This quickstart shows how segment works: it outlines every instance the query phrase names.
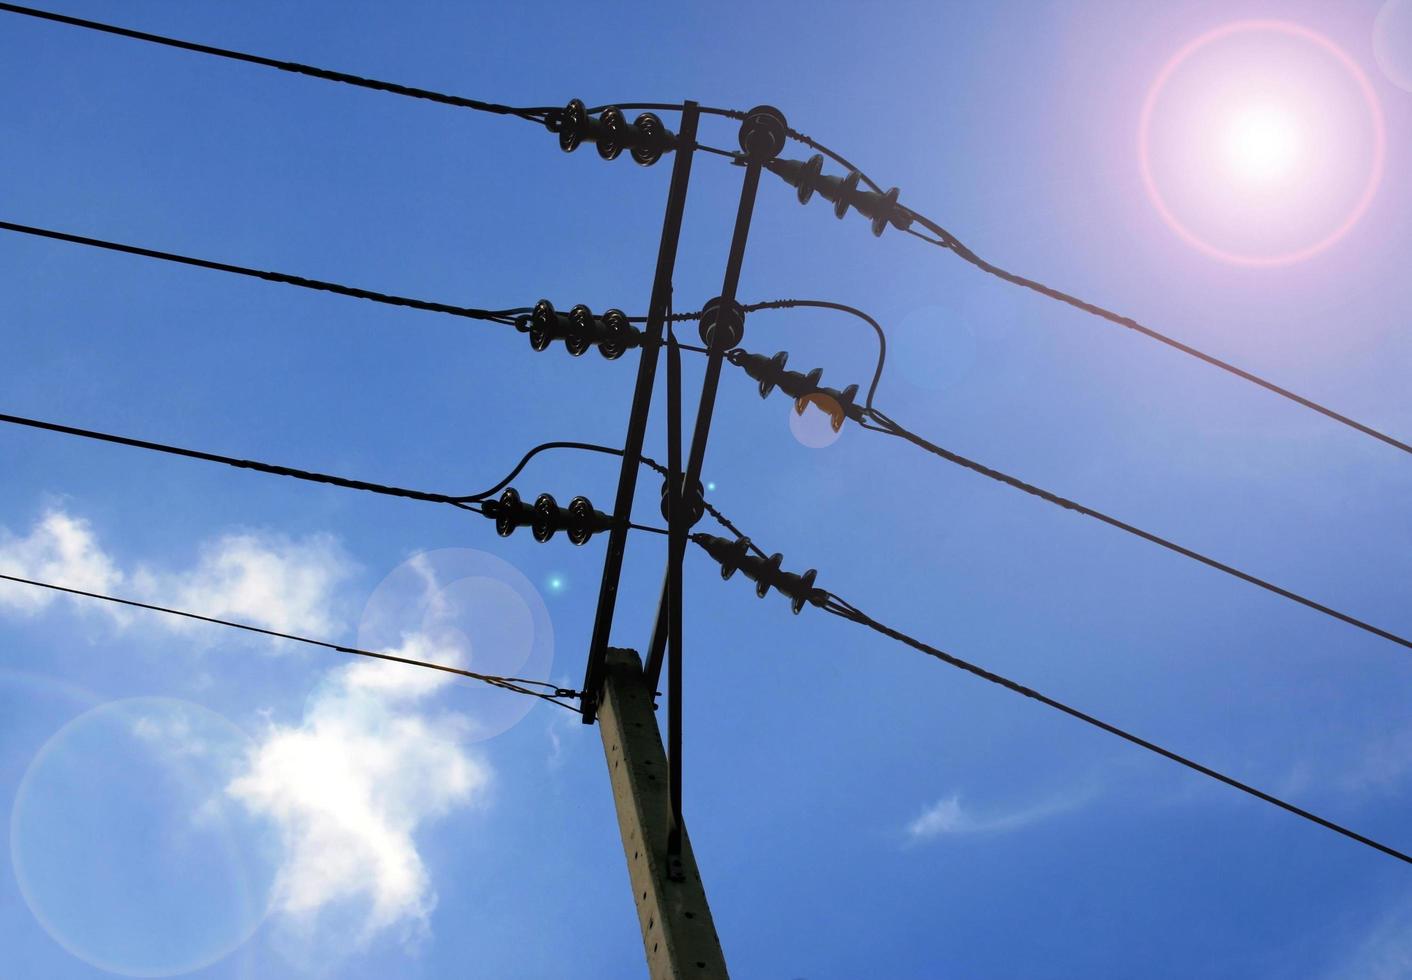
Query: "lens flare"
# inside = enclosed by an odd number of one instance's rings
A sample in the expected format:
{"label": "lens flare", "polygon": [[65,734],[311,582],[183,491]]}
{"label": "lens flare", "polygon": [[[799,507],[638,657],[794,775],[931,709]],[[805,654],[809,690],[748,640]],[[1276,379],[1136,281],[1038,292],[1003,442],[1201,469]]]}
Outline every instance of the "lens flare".
{"label": "lens flare", "polygon": [[[370,595],[359,629],[359,645],[365,649],[402,653],[419,659],[491,674],[543,679],[550,675],[554,641],[550,615],[539,589],[514,566],[492,554],[464,548],[445,548],[418,553],[395,568]],[[483,685],[462,685],[455,691],[457,707],[471,720],[463,739],[476,742],[494,737],[517,725],[537,702]],[[415,683],[416,668],[406,668],[388,676],[400,684]],[[552,575],[546,585],[556,593],[567,584],[563,575]]]}
{"label": "lens flare", "polygon": [[1139,161],[1146,190],[1160,216],[1184,241],[1214,258],[1245,266],[1281,266],[1311,258],[1344,237],[1368,209],[1381,180],[1387,148],[1382,111],[1368,77],[1352,58],[1329,39],[1299,24],[1260,19],[1232,23],[1203,34],[1182,47],[1160,71],[1144,103],[1139,122]]}
{"label": "lens flare", "polygon": [[789,426],[791,432],[800,444],[813,449],[823,449],[832,445],[841,437],[842,429],[833,427],[833,418],[841,410],[835,400],[822,393],[815,393],[789,408]]}
{"label": "lens flare", "polygon": [[1374,54],[1380,68],[1388,79],[1403,90],[1412,92],[1412,0],[1386,0],[1375,20],[1373,40]]}
{"label": "lens flare", "polygon": [[1233,177],[1256,187],[1264,187],[1274,182],[1288,179],[1296,169],[1300,157],[1307,148],[1304,144],[1306,136],[1295,114],[1279,106],[1257,105],[1242,108],[1232,113],[1226,123],[1223,146],[1229,171]]}
{"label": "lens flare", "polygon": [[264,918],[275,873],[274,843],[260,824],[231,803],[225,790],[251,747],[250,739],[226,718],[198,704],[173,698],[145,697],[108,702],[67,722],[35,755],[18,787],[10,817],[10,855],[20,894],[46,932],[70,954],[107,972],[134,977],[174,976],[218,962],[246,941]]}

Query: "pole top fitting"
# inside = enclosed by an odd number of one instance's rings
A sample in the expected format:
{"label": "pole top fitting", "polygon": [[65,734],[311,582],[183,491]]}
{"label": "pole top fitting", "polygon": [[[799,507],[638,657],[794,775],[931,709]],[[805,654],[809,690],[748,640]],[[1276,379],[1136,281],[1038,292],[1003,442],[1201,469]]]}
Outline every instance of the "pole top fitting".
{"label": "pole top fitting", "polygon": [[[688,488],[684,486],[680,501],[683,508],[681,518],[687,529],[698,523],[704,515],[704,489],[701,481],[697,480],[694,487]],[[664,519],[670,520],[669,512],[669,496],[671,492],[671,479],[664,479],[661,494],[661,512]]]}
{"label": "pole top fitting", "polygon": [[785,117],[777,108],[767,105],[760,105],[750,110],[743,121],[739,133],[739,145],[749,158],[764,163],[774,159],[784,148],[788,132],[788,127]]}
{"label": "pole top fitting", "polygon": [[[722,311],[721,297],[715,297],[704,305],[699,322],[699,333],[702,341],[708,348],[724,350],[737,347],[743,338],[744,318],[744,310],[740,303],[733,303],[727,311]],[[717,343],[717,332],[721,335]]]}

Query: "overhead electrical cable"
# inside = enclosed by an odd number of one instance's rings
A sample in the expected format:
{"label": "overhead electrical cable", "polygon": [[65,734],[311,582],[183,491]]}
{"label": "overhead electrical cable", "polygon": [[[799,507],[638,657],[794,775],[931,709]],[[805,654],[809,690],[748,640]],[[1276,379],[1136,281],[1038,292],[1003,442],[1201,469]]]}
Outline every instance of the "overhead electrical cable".
{"label": "overhead electrical cable", "polygon": [[312,77],[483,112],[514,116],[536,122],[542,121],[546,108],[516,107],[441,93],[429,90],[266,57],[131,29],[110,24],[9,3],[0,3],[0,11],[30,17],[178,49],[247,63]]}
{"label": "overhead electrical cable", "polygon": [[1156,330],[1134,319],[1041,283],[1006,270],[980,257],[948,231],[926,217],[908,209],[912,218],[938,236],[936,244],[953,252],[968,263],[997,278],[1033,291],[1107,321],[1131,330],[1222,370],[1399,450],[1412,454],[1412,445],[1253,373]]}
{"label": "overhead electrical cable", "polygon": [[[498,115],[515,117],[539,124],[552,123],[562,111],[562,107],[540,106],[513,106],[444,93],[437,91],[269,57],[138,30],[11,3],[0,3],[0,11],[186,51],[250,64],[314,78],[426,101]],[[682,111],[682,103],[618,102],[592,108],[589,112],[596,113],[610,107],[626,110]],[[746,115],[743,111],[709,106],[697,106],[698,112],[735,119],[744,119]],[[738,153],[696,143],[696,149],[736,159]]]}
{"label": "overhead electrical cable", "polygon": [[[829,157],[850,172],[846,179],[821,174],[822,157],[805,162],[786,161],[774,171],[797,189],[801,203],[807,202],[815,193],[834,203],[838,218],[853,206],[872,220],[874,235],[880,235],[886,226],[896,227],[932,245],[951,251],[971,265],[1006,282],[1017,285],[1152,339],[1411,455],[1412,445],[1220,358],[1187,344],[1129,317],[1005,269],[980,257],[947,229],[915,210],[898,203],[898,188],[884,192],[878,184],[836,152],[793,130],[788,135]],[[936,237],[918,232],[911,224],[918,223]],[[869,191],[858,190],[858,182],[866,183]]]}
{"label": "overhead electrical cable", "polygon": [[75,588],[0,572],[0,580],[98,600],[213,624],[253,633],[319,647],[342,653],[439,671],[483,682],[492,686],[538,698],[574,711],[580,710],[558,698],[578,698],[579,692],[541,681],[485,674],[440,664],[347,646],[248,624],[120,597]]}
{"label": "overhead electrical cable", "polygon": [[343,477],[253,460],[243,459],[40,420],[0,413],[0,422],[98,441],[216,463],[268,474],[384,495],[452,505],[468,509],[478,499],[398,487]]}
{"label": "overhead electrical cable", "polygon": [[406,297],[274,271],[264,271],[242,266],[37,227],[0,220],[0,229],[11,232],[238,275],[390,305],[515,326],[516,317],[527,311],[523,308],[488,310],[454,305]]}
{"label": "overhead electrical cable", "polygon": [[1412,856],[1352,830],[1157,744],[1012,680],[957,657],[879,622],[827,592],[816,590],[819,594],[814,604],[835,615],[868,628],[950,665],[1038,702],[1194,771],[1403,862],[1412,864]]}
{"label": "overhead electrical cable", "polygon": [[833,310],[845,313],[862,320],[870,326],[877,337],[879,350],[875,368],[863,405],[870,409],[883,372],[886,355],[886,336],[881,326],[876,319],[859,308],[846,304],[830,301],[806,299],[782,299],[753,303],[742,308],[746,313],[763,310],[802,308],[813,308]]}
{"label": "overhead electrical cable", "polygon": [[1101,522],[1313,610],[1411,650],[1412,640],[1374,625],[1179,544],[1171,540],[1140,528],[1102,512],[1029,483],[939,446],[896,422],[877,409],[869,409],[867,415],[873,423],[869,428],[904,440],[947,461],[1071,511],[1093,518]]}
{"label": "overhead electrical cable", "polygon": [[[533,448],[521,459],[507,476],[489,489],[471,495],[452,495],[406,488],[359,480],[254,460],[243,459],[14,415],[0,413],[0,422],[165,454],[217,463],[251,471],[394,497],[444,504],[481,514],[484,501],[506,487],[536,455],[547,450],[572,449],[622,457],[623,450],[595,444],[567,441],[548,442]],[[705,508],[724,527],[738,535],[730,521],[713,506],[703,501]],[[666,529],[632,522],[627,525],[632,529],[665,535]],[[665,474],[665,468],[649,457],[640,457],[641,464]]]}

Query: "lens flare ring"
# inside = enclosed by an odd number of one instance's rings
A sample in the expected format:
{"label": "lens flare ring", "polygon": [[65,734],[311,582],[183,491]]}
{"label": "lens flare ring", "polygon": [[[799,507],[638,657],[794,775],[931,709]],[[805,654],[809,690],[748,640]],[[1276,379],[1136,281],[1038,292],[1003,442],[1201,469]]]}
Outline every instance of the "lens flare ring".
{"label": "lens flare ring", "polygon": [[[1149,198],[1164,221],[1185,242],[1209,256],[1232,264],[1255,267],[1278,267],[1307,260],[1342,239],[1367,211],[1381,182],[1386,157],[1386,131],[1381,107],[1367,74],[1345,51],[1325,36],[1296,23],[1276,20],[1245,20],[1218,27],[1188,42],[1164,65],[1151,86],[1141,110],[1138,129],[1138,151],[1142,179]],[[1196,233],[1177,214],[1160,189],[1153,166],[1152,131],[1157,105],[1170,80],[1194,55],[1218,41],[1253,32],[1286,36],[1311,44],[1334,59],[1357,88],[1368,113],[1372,144],[1368,173],[1355,203],[1332,230],[1308,245],[1267,255],[1242,253],[1213,244]],[[1245,179],[1284,177],[1303,139],[1297,128],[1276,109],[1264,109],[1246,117],[1250,125],[1236,133],[1227,132],[1227,162]]]}

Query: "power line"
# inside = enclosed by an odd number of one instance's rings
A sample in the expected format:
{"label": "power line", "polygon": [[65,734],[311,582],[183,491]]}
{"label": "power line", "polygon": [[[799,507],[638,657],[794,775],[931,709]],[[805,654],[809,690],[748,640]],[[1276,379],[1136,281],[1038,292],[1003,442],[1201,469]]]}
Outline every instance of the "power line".
{"label": "power line", "polygon": [[[938,236],[935,240],[919,234],[919,238],[949,250],[981,270],[1158,341],[1411,455],[1411,445],[1248,371],[1184,343],[1128,317],[1004,269],[981,258],[947,230],[909,207],[905,213]],[[560,111],[552,107],[514,107],[456,96],[418,88],[206,45],[8,3],[0,3],[0,11],[8,12],[176,48],[411,97],[539,122]],[[393,297],[383,297],[308,280],[224,266],[224,271],[235,271],[270,279],[424,309],[436,308]],[[882,187],[837,152],[791,127],[787,136],[821,152],[846,169],[858,172],[862,181],[879,194]],[[613,103],[620,109],[681,110],[679,103]],[[701,111],[734,119],[744,118],[745,112],[715,107],[701,107]],[[739,154],[702,146],[706,150],[734,158]],[[7,223],[0,225],[10,230],[25,230]],[[193,263],[216,269],[217,264]]]}
{"label": "power line", "polygon": [[[0,3],[1,11],[172,48],[260,66],[315,78],[471,110],[514,117],[556,128],[562,108],[545,106],[518,107],[464,97],[389,81],[369,78],[335,70],[302,64],[137,30],[10,3]],[[588,109],[591,114],[607,108],[627,110],[683,111],[682,103],[638,102],[616,102]],[[747,117],[744,111],[698,105],[699,112],[738,120]],[[695,148],[732,159],[740,158],[740,153],[701,144],[694,144]]]}
{"label": "power line", "polygon": [[272,68],[283,71],[458,107],[496,114],[515,116],[539,123],[547,109],[538,107],[515,107],[452,95],[404,85],[266,57],[164,36],[9,3],[0,3],[0,11],[21,15],[178,49]]}
{"label": "power line", "polygon": [[[950,251],[982,271],[1153,339],[1411,455],[1412,445],[1398,439],[1262,377],[1165,334],[1131,318],[1039,282],[1008,271],[980,257],[945,228],[913,209],[897,203],[898,188],[883,192],[880,186],[834,151],[792,130],[790,136],[820,151],[851,172],[845,179],[821,174],[822,157],[817,156],[807,162],[784,161],[772,170],[797,189],[801,203],[808,201],[815,193],[834,203],[836,216],[841,217],[852,206],[871,219],[875,236],[890,224],[928,243]],[[937,237],[924,234],[910,227],[915,221]],[[859,181],[866,183],[870,190],[858,190]]]}
{"label": "power line", "polygon": [[253,460],[243,459],[39,420],[0,413],[0,422],[161,453],[212,462],[268,474],[384,495],[444,504],[471,509],[478,498],[449,495],[380,484]]}
{"label": "power line", "polygon": [[1093,518],[1101,522],[1313,610],[1411,650],[1412,640],[1374,625],[1174,542],[1099,511],[943,448],[898,424],[879,410],[870,408],[867,413],[874,423],[866,428],[905,440],[947,461],[1071,511]]}
{"label": "power line", "polygon": [[1183,766],[1403,862],[1412,864],[1412,856],[1379,842],[1136,735],[1014,681],[945,652],[877,621],[829,593],[817,589],[818,595],[814,603],[828,612],[868,628],[950,665],[1036,701]]}
{"label": "power line", "polygon": [[[445,504],[477,513],[484,513],[481,506],[485,500],[506,487],[524,468],[530,460],[542,452],[555,449],[572,449],[622,457],[623,450],[595,444],[567,441],[548,442],[538,445],[525,454],[508,475],[489,489],[471,495],[452,495],[412,489],[353,479],[254,460],[243,459],[18,416],[0,413],[0,422],[165,454],[211,462],[262,473],[389,496]],[[730,521],[715,507],[703,501],[705,508],[724,527],[740,536]],[[627,523],[630,529],[664,535],[667,529],[631,522]],[[663,475],[666,469],[649,457],[639,457],[639,462]]]}
{"label": "power line", "polygon": [[[319,647],[342,653],[435,670],[479,681],[493,686],[538,698],[576,712],[580,709],[557,699],[578,697],[579,692],[558,687],[547,682],[486,674],[390,654],[341,645],[298,635],[181,610],[8,574],[0,573],[2,580],[218,625],[244,631]],[[539,691],[528,689],[532,687],[544,689]]]}
{"label": "power line", "polygon": [[489,310],[459,306],[378,292],[361,288],[273,271],[264,271],[242,266],[42,228],[0,220],[0,230],[54,240],[233,274],[366,300],[382,304],[404,307],[514,326],[516,316],[525,312],[524,308]]}
{"label": "power line", "polygon": [[1054,288],[1008,271],[983,259],[938,224],[910,209],[905,209],[911,217],[938,236],[935,240],[922,235],[916,236],[951,251],[975,267],[1002,280],[1025,288],[1115,324],[1129,329],[1224,371],[1406,453],[1412,454],[1412,445],[1340,413],[1307,397],[1298,394],[1250,371],[1243,369],[1145,325],[1138,321]]}

